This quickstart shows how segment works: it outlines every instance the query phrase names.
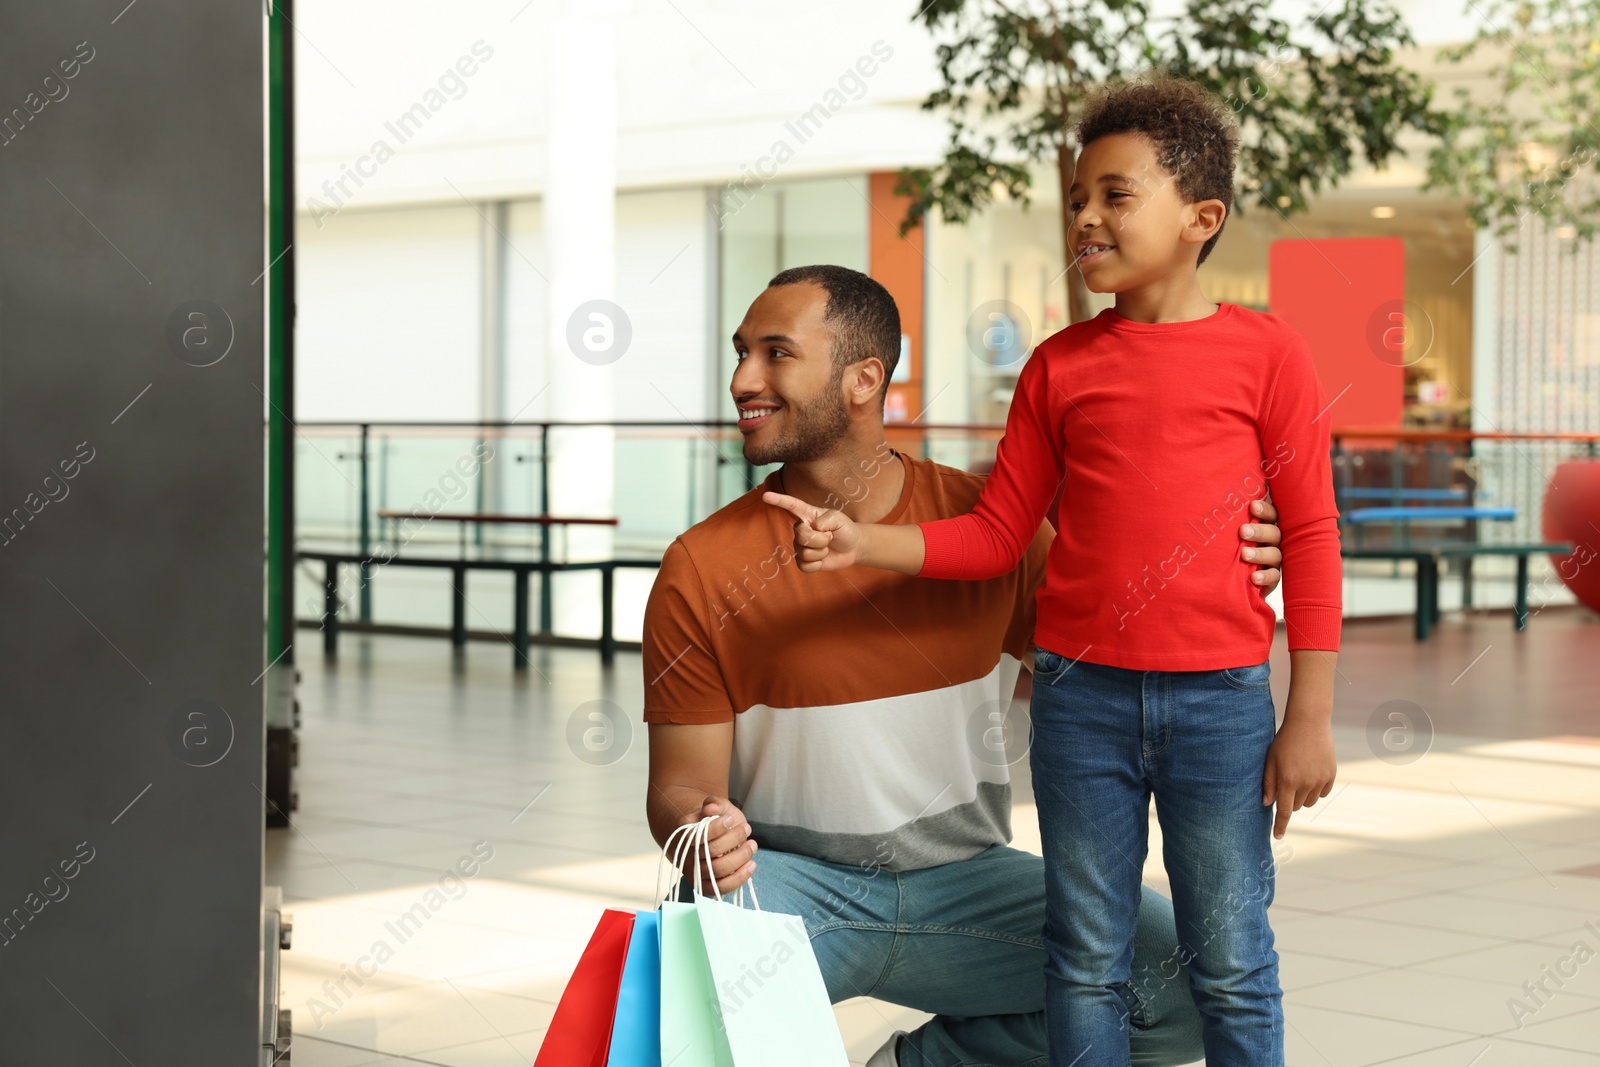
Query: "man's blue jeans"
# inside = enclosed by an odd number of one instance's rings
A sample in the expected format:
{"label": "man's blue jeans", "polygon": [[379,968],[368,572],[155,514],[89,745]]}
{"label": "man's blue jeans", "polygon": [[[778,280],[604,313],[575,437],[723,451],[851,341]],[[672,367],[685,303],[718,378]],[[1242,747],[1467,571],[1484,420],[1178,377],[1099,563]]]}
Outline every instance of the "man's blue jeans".
{"label": "man's blue jeans", "polygon": [[[763,849],[757,853],[755,883],[763,910],[802,915],[833,1003],[867,995],[937,1015],[900,1046],[901,1067],[1042,1067],[1046,1062],[1044,955],[1041,939],[1045,916],[1044,868],[1040,857],[997,845],[968,860],[902,873],[840,865]],[[1170,1067],[1200,1059],[1200,1024],[1182,971],[1175,962],[1176,938],[1169,901],[1146,889],[1137,908],[1134,954],[1149,972],[1173,976],[1140,986],[1143,996],[1131,1020],[1132,1062],[1143,1067]]]}
{"label": "man's blue jeans", "polygon": [[1197,672],[1134,671],[1068,660],[1056,653],[1038,650],[1033,681],[1031,761],[1045,854],[1047,887],[1046,968],[1047,1011],[1052,1064],[1080,1067],[1126,1067],[1130,1049],[1122,1019],[1150,977],[1139,964],[1135,926],[1141,922],[1141,875],[1147,851],[1150,799],[1154,797],[1172,890],[1180,959],[1186,965],[1196,1006],[1203,1017],[1207,1067],[1282,1067],[1284,1052],[1280,985],[1267,909],[1273,897],[1272,809],[1260,801],[1265,758],[1276,729],[1267,665]]}

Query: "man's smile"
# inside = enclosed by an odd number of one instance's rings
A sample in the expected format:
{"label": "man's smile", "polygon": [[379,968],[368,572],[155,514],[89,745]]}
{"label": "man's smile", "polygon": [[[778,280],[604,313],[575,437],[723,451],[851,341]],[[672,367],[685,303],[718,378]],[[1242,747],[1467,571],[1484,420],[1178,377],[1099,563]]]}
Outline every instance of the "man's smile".
{"label": "man's smile", "polygon": [[738,405],[739,419],[739,428],[742,433],[748,434],[764,425],[779,408],[775,404],[759,402]]}

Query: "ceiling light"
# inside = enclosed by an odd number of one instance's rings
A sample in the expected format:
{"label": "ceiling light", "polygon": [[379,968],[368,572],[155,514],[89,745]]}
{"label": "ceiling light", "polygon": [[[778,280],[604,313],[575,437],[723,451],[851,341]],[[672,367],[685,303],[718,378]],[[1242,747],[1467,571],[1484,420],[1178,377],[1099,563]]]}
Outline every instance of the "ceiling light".
{"label": "ceiling light", "polygon": [[1575,238],[1577,234],[1576,227],[1572,225],[1562,225],[1556,229],[1555,233],[1558,239],[1565,240],[1571,240]]}
{"label": "ceiling light", "polygon": [[1397,212],[1395,207],[1386,205],[1372,206],[1370,213],[1373,218],[1378,219],[1387,219],[1394,218]]}

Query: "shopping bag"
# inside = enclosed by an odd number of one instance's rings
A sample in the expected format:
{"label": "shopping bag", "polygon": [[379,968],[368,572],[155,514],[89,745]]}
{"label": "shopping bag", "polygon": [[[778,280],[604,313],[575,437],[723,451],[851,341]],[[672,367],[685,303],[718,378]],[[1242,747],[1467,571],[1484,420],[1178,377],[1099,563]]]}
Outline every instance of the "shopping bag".
{"label": "shopping bag", "polygon": [[695,903],[712,979],[720,994],[723,1028],[735,1064],[768,1067],[848,1067],[848,1059],[824,982],[801,917],[744,908],[706,896]]}
{"label": "shopping bag", "polygon": [[[680,827],[669,836],[663,857],[671,856],[672,892],[663,901],[659,879],[657,889],[660,920],[661,987],[659,1029],[661,1058],[675,1067],[733,1067],[733,1060],[721,1023],[721,1016],[695,904],[678,900],[685,872],[694,869],[696,856],[703,848],[708,819]],[[698,879],[693,879],[695,896],[699,896]]]}
{"label": "shopping bag", "polygon": [[539,1050],[533,1067],[605,1067],[622,976],[635,916],[632,912],[608,909],[603,914],[560,1000],[554,1017]]}
{"label": "shopping bag", "polygon": [[661,971],[660,912],[649,910],[635,915],[619,990],[606,1067],[662,1067],[660,1023]]}
{"label": "shopping bag", "polygon": [[[744,886],[732,901],[699,893],[698,877],[691,879],[693,903],[670,901],[662,903],[661,1049],[664,1061],[680,1055],[673,1067],[848,1067],[848,1060],[824,982],[801,917],[761,911],[753,882],[747,883],[753,909],[743,908]],[[680,829],[679,855],[709,859],[708,819]],[[677,871],[693,869],[697,863],[674,862]]]}
{"label": "shopping bag", "polygon": [[661,959],[660,1045],[663,1061],[673,1063],[674,1067],[735,1067],[721,1019],[695,905],[669,901],[661,906]]}

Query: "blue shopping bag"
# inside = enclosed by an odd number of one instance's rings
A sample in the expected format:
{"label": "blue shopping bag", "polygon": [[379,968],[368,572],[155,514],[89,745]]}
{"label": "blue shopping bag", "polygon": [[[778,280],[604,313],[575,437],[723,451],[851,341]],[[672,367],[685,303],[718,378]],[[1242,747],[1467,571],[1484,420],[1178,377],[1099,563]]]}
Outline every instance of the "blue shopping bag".
{"label": "blue shopping bag", "polygon": [[661,987],[661,916],[659,912],[636,912],[617,1000],[607,1067],[662,1067],[660,1035]]}

